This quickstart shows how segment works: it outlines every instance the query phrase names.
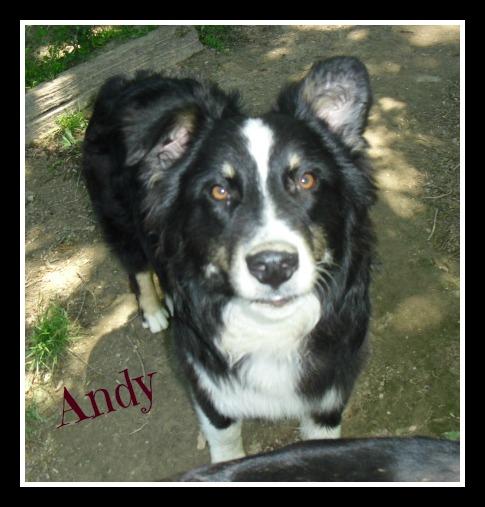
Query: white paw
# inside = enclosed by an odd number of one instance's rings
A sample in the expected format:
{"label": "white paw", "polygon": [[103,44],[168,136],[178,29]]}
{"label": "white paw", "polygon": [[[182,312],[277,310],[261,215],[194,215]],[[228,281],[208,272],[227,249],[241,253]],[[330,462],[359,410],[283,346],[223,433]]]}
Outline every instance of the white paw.
{"label": "white paw", "polygon": [[152,333],[156,333],[161,331],[167,329],[169,325],[169,314],[165,308],[161,308],[155,312],[151,314],[145,313],[144,318],[142,324],[144,328],[149,328]]}
{"label": "white paw", "polygon": [[317,424],[309,418],[302,421],[300,429],[300,433],[303,440],[328,439],[337,439],[341,437],[341,425],[332,428],[321,426]]}

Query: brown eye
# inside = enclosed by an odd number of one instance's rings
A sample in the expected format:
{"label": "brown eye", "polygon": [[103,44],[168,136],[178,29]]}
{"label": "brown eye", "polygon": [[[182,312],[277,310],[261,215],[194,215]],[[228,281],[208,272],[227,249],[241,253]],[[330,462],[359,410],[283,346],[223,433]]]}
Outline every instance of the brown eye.
{"label": "brown eye", "polygon": [[307,190],[313,189],[316,186],[317,180],[316,178],[312,173],[309,172],[305,173],[300,177],[298,181],[299,185],[302,189]]}
{"label": "brown eye", "polygon": [[229,198],[229,194],[228,190],[224,187],[220,185],[216,185],[212,187],[211,191],[211,195],[215,200],[222,201],[226,200]]}

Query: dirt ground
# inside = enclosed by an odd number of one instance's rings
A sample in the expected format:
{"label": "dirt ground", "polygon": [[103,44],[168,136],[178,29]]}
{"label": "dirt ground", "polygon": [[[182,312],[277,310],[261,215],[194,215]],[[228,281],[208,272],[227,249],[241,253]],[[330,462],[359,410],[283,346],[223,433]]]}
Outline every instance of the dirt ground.
{"label": "dirt ground", "polygon": [[[252,115],[267,109],[286,80],[300,78],[316,59],[339,54],[358,56],[369,68],[375,99],[367,133],[381,196],[373,214],[379,241],[379,265],[373,283],[372,355],[344,415],[343,436],[435,435],[459,430],[460,337],[459,332],[459,26],[264,26],[237,28],[236,41],[227,52],[217,53],[207,48],[181,64],[178,69],[211,78],[227,89],[240,88],[247,109]],[[26,377],[26,404],[35,403],[43,420],[29,427],[25,452],[27,481],[156,481],[209,462],[209,451],[198,444],[198,425],[174,361],[168,333],[154,335],[142,328],[125,274],[103,243],[79,175],[79,157],[44,146],[29,147],[26,157],[26,302],[26,335],[45,304],[54,299],[60,300],[81,327],[81,334],[52,376]],[[153,407],[147,415],[134,406],[59,429],[64,385],[83,407],[84,392],[105,387],[112,394],[126,367],[131,377],[156,372],[153,378]],[[252,421],[245,424],[243,432],[247,453],[270,450],[298,439],[296,420],[278,423]],[[76,420],[71,412],[65,421]]]}

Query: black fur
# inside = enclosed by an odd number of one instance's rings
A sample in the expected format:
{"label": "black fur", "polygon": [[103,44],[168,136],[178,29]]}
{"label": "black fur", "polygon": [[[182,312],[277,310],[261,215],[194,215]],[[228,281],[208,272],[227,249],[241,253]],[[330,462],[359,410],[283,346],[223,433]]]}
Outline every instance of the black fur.
{"label": "black fur", "polygon": [[[196,399],[215,427],[225,427],[233,421],[230,416],[216,412],[208,394],[199,386],[193,364],[200,365],[212,379],[233,377],[247,358],[232,366],[215,342],[221,330],[222,310],[236,295],[228,272],[238,241],[253,235],[264,202],[254,187],[256,170],[241,134],[241,126],[246,119],[239,106],[237,94],[227,94],[215,85],[188,79],[174,79],[144,72],[131,80],[119,77],[109,80],[100,91],[86,135],[83,166],[87,187],[107,240],[131,277],[138,272],[153,268],[174,304],[172,332],[179,357],[192,383]],[[335,58],[316,64],[305,80],[289,86],[280,93],[276,106],[261,118],[274,132],[275,143],[271,157],[271,174],[268,184],[280,215],[317,251],[319,247],[317,229],[325,236],[325,247],[333,253],[334,264],[327,269],[325,285],[315,287],[322,309],[321,318],[306,341],[300,357],[304,364],[298,386],[299,395],[309,400],[322,395],[329,386],[337,386],[345,403],[350,394],[366,353],[366,339],[370,314],[369,289],[374,239],[369,211],[375,200],[375,190],[362,136],[371,102],[368,76],[364,66],[354,58]],[[305,194],[295,190],[295,181],[288,176],[286,164],[292,149],[303,155],[298,174],[311,169],[319,181],[314,190]],[[208,189],[222,179],[216,171],[224,160],[237,168],[237,177],[223,182],[230,189],[231,199],[222,205],[210,198]],[[342,414],[336,413],[314,413],[315,420],[336,423]],[[209,278],[203,271],[210,261],[217,262],[218,272]]]}
{"label": "black fur", "polygon": [[458,482],[460,478],[460,446],[458,442],[421,437],[397,438],[349,439],[326,441],[310,441],[291,445],[269,453],[263,453],[246,458],[213,465],[189,471],[177,480],[184,482],[390,482]]}

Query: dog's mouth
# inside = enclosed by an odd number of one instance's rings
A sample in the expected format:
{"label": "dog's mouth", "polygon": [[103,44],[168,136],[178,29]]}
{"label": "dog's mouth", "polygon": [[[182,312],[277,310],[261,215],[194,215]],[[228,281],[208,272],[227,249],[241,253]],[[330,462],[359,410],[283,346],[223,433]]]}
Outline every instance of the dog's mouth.
{"label": "dog's mouth", "polygon": [[251,301],[251,302],[264,305],[267,305],[271,307],[280,308],[285,306],[296,299],[297,297],[298,296],[282,297],[278,296],[276,297],[265,299],[256,299]]}

